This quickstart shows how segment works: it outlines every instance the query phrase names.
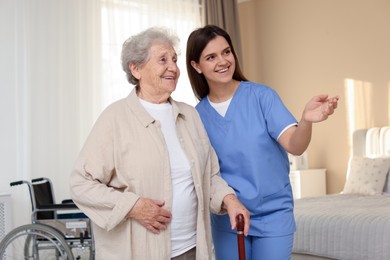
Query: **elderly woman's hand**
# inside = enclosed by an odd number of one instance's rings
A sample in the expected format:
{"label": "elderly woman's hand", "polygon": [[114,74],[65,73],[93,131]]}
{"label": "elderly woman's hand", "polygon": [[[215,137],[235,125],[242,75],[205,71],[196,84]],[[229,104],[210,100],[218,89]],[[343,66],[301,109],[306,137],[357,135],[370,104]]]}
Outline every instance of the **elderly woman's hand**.
{"label": "elderly woman's hand", "polygon": [[246,209],[244,205],[242,205],[235,195],[231,194],[225,196],[223,200],[224,206],[227,209],[229,216],[232,229],[236,229],[237,227],[236,219],[237,215],[242,214],[244,217],[245,224],[244,229],[244,235],[247,236],[249,230],[250,222],[250,214],[248,210]]}
{"label": "elderly woman's hand", "polygon": [[127,217],[135,219],[139,222],[146,228],[150,231],[157,234],[162,230],[164,230],[167,228],[167,224],[170,223],[172,217],[171,213],[163,208],[165,202],[163,201],[144,198],[141,197],[129,212]]}

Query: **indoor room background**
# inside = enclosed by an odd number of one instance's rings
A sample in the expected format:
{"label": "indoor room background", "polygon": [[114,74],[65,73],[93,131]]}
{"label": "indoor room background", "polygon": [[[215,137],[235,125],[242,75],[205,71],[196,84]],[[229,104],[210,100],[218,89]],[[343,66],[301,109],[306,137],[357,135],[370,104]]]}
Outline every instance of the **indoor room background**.
{"label": "indoor room background", "polygon": [[[63,5],[54,4],[62,1],[37,0],[33,1],[11,0],[1,0],[0,5],[0,29],[2,41],[0,51],[0,85],[1,145],[0,149],[1,171],[0,194],[12,194],[14,226],[29,222],[29,200],[25,188],[9,188],[9,183],[16,180],[47,176],[53,181],[58,201],[69,197],[68,180],[74,162],[96,118],[108,104],[128,94],[131,90],[121,69],[119,59],[121,43],[129,36],[150,25],[166,25],[179,32],[182,52],[179,58],[181,65],[181,80],[175,93],[175,98],[195,106],[196,102],[186,77],[186,70],[184,65],[186,37],[191,30],[202,25],[202,10],[195,16],[190,15],[192,8],[201,9],[198,0],[190,1],[192,6],[172,6],[164,19],[148,12],[132,11],[136,2],[146,4],[156,1],[118,1],[124,5],[116,6],[109,0],[63,1]],[[340,95],[340,102],[336,113],[326,121],[313,127],[312,141],[307,151],[309,168],[326,168],[327,194],[338,193],[343,189],[350,152],[350,136],[355,129],[389,125],[390,53],[390,0],[242,0],[237,3],[239,23],[243,71],[250,80],[265,84],[275,89],[298,120],[307,101],[313,96],[319,94]]]}

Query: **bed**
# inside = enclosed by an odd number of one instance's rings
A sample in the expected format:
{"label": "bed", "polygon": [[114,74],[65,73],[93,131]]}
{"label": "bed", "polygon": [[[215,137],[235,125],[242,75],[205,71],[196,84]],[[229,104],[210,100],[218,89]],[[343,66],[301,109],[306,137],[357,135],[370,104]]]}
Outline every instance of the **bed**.
{"label": "bed", "polygon": [[353,152],[348,164],[347,179],[343,191],[339,194],[335,194],[316,197],[310,197],[295,200],[295,207],[294,211],[297,227],[294,237],[292,260],[336,259],[349,260],[390,260],[390,179],[389,175],[390,163],[390,127],[375,128],[356,130],[353,135]]}

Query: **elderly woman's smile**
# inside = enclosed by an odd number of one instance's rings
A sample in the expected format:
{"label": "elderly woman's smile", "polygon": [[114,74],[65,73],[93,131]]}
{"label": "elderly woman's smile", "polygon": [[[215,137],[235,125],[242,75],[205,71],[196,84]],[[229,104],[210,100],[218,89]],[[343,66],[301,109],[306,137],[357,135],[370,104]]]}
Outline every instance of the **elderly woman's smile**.
{"label": "elderly woman's smile", "polygon": [[167,102],[171,94],[175,89],[180,75],[180,71],[177,65],[177,56],[176,52],[172,46],[166,44],[162,44],[157,42],[150,47],[150,58],[146,63],[140,66],[131,68],[133,74],[139,81],[139,89],[138,96],[143,99],[152,103],[162,103]]}

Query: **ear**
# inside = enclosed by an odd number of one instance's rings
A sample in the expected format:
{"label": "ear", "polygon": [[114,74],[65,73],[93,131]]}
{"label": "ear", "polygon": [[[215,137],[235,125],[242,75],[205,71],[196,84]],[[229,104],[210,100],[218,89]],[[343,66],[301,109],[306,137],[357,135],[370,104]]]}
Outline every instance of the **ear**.
{"label": "ear", "polygon": [[191,65],[200,75],[202,72],[199,66],[195,61],[191,61]]}
{"label": "ear", "polygon": [[138,66],[137,66],[134,64],[129,64],[128,67],[129,65],[129,69],[134,77],[139,80],[140,80],[141,75],[139,70]]}

